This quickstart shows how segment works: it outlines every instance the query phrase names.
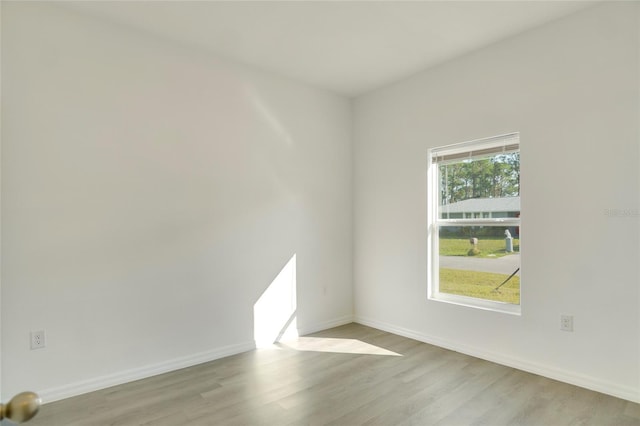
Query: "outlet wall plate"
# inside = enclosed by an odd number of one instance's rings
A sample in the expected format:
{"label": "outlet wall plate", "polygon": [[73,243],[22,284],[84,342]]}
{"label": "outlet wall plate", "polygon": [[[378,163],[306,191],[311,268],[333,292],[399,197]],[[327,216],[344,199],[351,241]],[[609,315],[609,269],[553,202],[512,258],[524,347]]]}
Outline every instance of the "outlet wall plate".
{"label": "outlet wall plate", "polygon": [[30,333],[30,346],[31,350],[40,349],[45,347],[46,343],[45,338],[45,334],[44,330],[39,330],[41,331],[34,331]]}
{"label": "outlet wall plate", "polygon": [[573,316],[571,315],[561,315],[560,322],[560,328],[562,331],[573,332]]}

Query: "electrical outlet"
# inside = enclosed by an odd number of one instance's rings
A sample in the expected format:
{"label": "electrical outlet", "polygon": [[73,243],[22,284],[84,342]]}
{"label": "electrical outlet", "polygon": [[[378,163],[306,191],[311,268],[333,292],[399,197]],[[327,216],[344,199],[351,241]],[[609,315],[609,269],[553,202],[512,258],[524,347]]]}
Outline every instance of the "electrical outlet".
{"label": "electrical outlet", "polygon": [[40,331],[31,332],[30,334],[31,342],[30,348],[31,346],[31,350],[40,349],[45,347],[45,334],[44,330]]}
{"label": "electrical outlet", "polygon": [[571,315],[561,315],[560,328],[563,331],[573,332],[573,316]]}

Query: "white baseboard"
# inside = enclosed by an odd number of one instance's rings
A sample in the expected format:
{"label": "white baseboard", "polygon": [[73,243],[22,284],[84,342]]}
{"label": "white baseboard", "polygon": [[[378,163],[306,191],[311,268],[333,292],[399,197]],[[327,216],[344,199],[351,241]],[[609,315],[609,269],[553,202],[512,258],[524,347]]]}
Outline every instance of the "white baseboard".
{"label": "white baseboard", "polygon": [[526,360],[512,357],[501,354],[480,349],[461,343],[439,338],[369,318],[354,316],[353,321],[357,323],[413,339],[482,359],[570,384],[638,403],[640,403],[640,389],[636,389],[601,380],[590,376],[558,369]]}
{"label": "white baseboard", "polygon": [[[226,357],[255,349],[257,345],[252,341],[222,347],[146,366],[86,380],[76,382],[53,388],[37,391],[44,404],[99,390],[133,381],[142,379]],[[353,317],[349,315],[321,323],[305,326],[298,329],[298,333],[302,335],[324,330],[353,322]]]}
{"label": "white baseboard", "polygon": [[44,403],[52,402],[130,382],[211,361],[251,350],[255,348],[255,343],[252,341],[227,346],[174,359],[167,361],[103,376],[68,384],[62,386],[44,390],[38,392]]}

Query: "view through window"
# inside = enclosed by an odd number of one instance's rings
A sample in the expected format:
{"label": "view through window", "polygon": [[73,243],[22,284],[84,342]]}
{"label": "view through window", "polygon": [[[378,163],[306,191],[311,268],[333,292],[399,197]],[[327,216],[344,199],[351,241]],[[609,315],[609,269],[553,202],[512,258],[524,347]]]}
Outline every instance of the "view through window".
{"label": "view through window", "polygon": [[498,304],[520,305],[520,164],[519,133],[506,135],[439,148],[431,150],[431,204],[432,208],[430,224],[431,256],[431,297],[485,307],[494,307]]}

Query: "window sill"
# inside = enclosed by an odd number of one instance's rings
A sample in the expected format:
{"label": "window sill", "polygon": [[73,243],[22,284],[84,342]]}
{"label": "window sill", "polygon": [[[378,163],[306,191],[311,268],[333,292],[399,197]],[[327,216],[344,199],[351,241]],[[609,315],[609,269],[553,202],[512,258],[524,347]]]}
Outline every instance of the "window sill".
{"label": "window sill", "polygon": [[428,297],[429,300],[457,305],[472,308],[485,310],[507,314],[521,316],[521,305],[494,301],[444,293],[437,293]]}

